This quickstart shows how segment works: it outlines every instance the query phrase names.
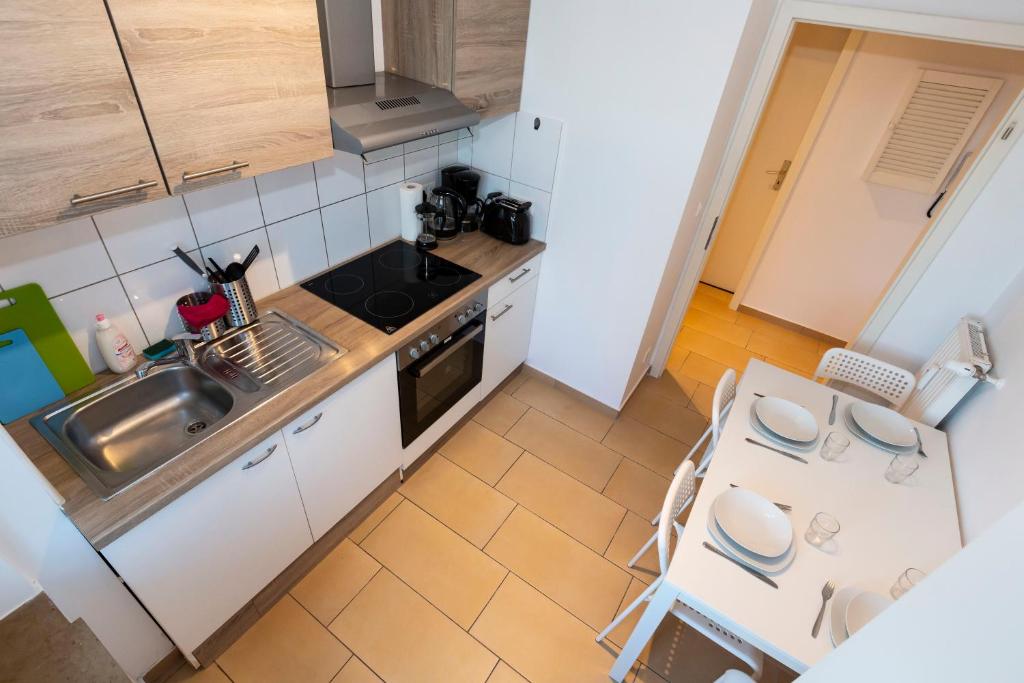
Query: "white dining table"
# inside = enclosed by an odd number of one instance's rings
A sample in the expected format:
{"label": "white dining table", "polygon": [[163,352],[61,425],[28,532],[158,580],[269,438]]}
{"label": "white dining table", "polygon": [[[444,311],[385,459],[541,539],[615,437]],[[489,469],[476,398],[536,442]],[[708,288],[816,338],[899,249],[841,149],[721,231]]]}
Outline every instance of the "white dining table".
{"label": "white dining table", "polygon": [[[859,399],[761,361],[752,359],[744,372],[718,444],[662,583],[656,590],[611,671],[611,679],[621,681],[677,598],[796,672],[802,673],[834,648],[829,636],[828,609],[817,639],[810,635],[821,601],[822,586],[830,579],[838,588],[854,587],[886,595],[900,573],[911,566],[929,573],[962,548],[946,434],[917,422],[926,458],[921,458],[919,469],[903,484],[892,484],[883,478],[892,455],[855,438],[844,422],[844,412]],[[702,546],[703,541],[716,545],[706,528],[711,503],[732,484],[749,489],[775,502],[789,504],[796,551],[792,565],[771,577],[779,586],[775,589]],[[754,431],[749,418],[756,393],[788,399],[809,409],[820,427],[819,447],[801,454],[809,463],[798,462],[744,441],[748,437],[767,444],[768,439]],[[841,529],[826,551],[807,543],[803,535],[815,513],[824,511],[838,519]],[[820,444],[831,430],[847,436],[852,442],[840,462],[828,462],[818,455]],[[827,424],[834,394],[839,396],[835,424]]]}

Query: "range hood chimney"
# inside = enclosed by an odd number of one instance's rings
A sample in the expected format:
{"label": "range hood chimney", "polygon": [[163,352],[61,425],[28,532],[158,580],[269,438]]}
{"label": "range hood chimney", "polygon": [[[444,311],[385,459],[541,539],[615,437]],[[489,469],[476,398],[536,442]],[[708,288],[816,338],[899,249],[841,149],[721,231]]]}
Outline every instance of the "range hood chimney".
{"label": "range hood chimney", "polygon": [[478,124],[479,114],[465,106],[448,90],[389,73],[374,73],[372,16],[370,0],[317,0],[318,12],[334,148],[358,154]]}

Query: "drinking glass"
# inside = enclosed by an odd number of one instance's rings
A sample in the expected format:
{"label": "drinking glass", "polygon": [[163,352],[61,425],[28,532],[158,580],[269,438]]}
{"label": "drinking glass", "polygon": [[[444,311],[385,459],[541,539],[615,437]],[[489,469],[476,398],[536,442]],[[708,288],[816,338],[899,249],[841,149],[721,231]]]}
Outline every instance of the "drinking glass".
{"label": "drinking glass", "polygon": [[925,578],[925,573],[919,569],[913,568],[909,568],[900,574],[896,581],[890,589],[890,593],[893,598],[897,599],[907,592]]}
{"label": "drinking glass", "polygon": [[827,461],[836,461],[846,450],[850,445],[850,440],[843,435],[837,432],[830,432],[827,436],[822,445],[820,452],[821,458]]}
{"label": "drinking glass", "polygon": [[915,453],[907,453],[897,455],[893,458],[889,465],[885,474],[886,481],[896,484],[902,483],[918,469],[919,465],[919,456]]}
{"label": "drinking glass", "polygon": [[824,512],[819,512],[813,518],[805,534],[805,539],[814,546],[819,547],[834,537],[840,531],[840,524],[834,517]]}

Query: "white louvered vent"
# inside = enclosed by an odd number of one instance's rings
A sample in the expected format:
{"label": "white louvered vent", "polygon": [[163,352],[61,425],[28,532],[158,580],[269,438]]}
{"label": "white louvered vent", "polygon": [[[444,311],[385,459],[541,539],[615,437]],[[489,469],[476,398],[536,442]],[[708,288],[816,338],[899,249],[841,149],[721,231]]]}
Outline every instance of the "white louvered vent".
{"label": "white louvered vent", "polygon": [[1002,85],[1001,79],[974,76],[922,69],[908,90],[868,166],[865,179],[870,182],[925,193],[936,192]]}

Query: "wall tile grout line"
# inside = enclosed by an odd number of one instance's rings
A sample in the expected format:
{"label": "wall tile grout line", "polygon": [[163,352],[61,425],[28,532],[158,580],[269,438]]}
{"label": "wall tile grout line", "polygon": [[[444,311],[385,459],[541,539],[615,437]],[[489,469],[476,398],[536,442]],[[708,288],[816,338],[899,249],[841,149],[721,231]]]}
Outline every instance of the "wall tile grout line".
{"label": "wall tile grout line", "polygon": [[[115,276],[135,319],[138,325],[143,337],[146,341],[148,347],[155,343],[150,339],[142,323],[137,310],[136,309],[119,274],[115,275]],[[93,216],[89,216],[94,228],[111,264],[116,274],[117,270],[113,263],[113,259],[110,255],[108,246],[107,246],[103,237],[96,224]],[[143,349],[138,349],[137,352],[141,356]],[[87,286],[92,286],[100,283],[95,283]],[[87,365],[88,363],[88,358],[85,358]],[[108,280],[103,280],[99,282],[105,282]],[[65,295],[57,295],[61,297]],[[48,299],[52,301],[52,297]]]}

